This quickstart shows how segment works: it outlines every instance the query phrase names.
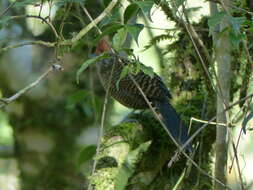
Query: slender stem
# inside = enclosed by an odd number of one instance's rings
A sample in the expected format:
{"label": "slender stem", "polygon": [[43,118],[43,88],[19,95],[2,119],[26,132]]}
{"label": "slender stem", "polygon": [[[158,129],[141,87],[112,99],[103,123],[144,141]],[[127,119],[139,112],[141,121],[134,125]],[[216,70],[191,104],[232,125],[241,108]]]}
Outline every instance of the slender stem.
{"label": "slender stem", "polygon": [[51,72],[55,70],[56,70],[60,71],[64,69],[59,65],[57,64],[53,64],[52,66],[45,71],[42,75],[37,78],[37,80],[36,80],[19,91],[10,97],[8,98],[1,98],[0,100],[2,103],[1,105],[0,103],[0,108],[1,108],[8,104],[12,102],[28,91],[30,90],[37,85]]}

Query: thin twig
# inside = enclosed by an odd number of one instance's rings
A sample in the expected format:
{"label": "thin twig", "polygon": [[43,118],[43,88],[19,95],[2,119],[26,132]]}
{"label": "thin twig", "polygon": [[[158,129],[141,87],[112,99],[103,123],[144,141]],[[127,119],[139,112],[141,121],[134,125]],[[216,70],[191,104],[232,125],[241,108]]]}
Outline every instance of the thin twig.
{"label": "thin twig", "polygon": [[[239,145],[242,134],[243,129],[241,129],[238,137],[237,142],[235,148],[236,146],[236,150],[238,150]],[[233,164],[235,159],[235,155],[236,157],[237,155],[236,156],[237,152],[238,151],[234,152],[234,155],[232,159],[231,164],[229,168],[229,172],[230,174],[233,167]],[[245,110],[245,116],[248,111],[248,109]],[[246,107],[249,108],[249,105]]]}
{"label": "thin twig", "polygon": [[[237,10],[242,11],[249,14],[253,16],[253,12],[247,10],[239,7],[231,4],[229,3],[225,3],[223,4],[229,7]],[[219,0],[206,0],[214,3],[222,4],[223,1]]]}
{"label": "thin twig", "polygon": [[15,4],[17,1],[12,2],[1,14],[0,12],[0,18],[6,14]]}
{"label": "thin twig", "polygon": [[[105,121],[106,110],[108,102],[109,95],[111,84],[113,73],[115,68],[115,64],[114,62],[112,69],[110,73],[109,82],[108,86],[106,90],[106,95],[104,101],[102,114],[101,121],[101,123],[98,138],[96,152],[96,157],[99,154],[101,145],[101,141],[103,134],[104,125]],[[81,4],[82,8],[88,17],[90,19],[91,23],[95,21],[93,19],[86,8],[82,5]],[[97,159],[95,159],[93,164],[92,169],[91,176],[93,176],[96,170],[97,163]],[[92,190],[92,185],[90,180],[88,187],[88,190]],[[103,32],[97,27],[96,23],[95,26],[99,33],[101,34]]]}
{"label": "thin twig", "polygon": [[59,38],[59,36],[56,30],[56,29],[50,21],[46,21],[48,20],[40,16],[32,15],[19,15],[17,16],[12,16],[11,19],[27,18],[34,18],[42,20],[44,22],[50,27],[54,34],[57,39]]}
{"label": "thin twig", "polygon": [[65,21],[67,18],[71,9],[72,3],[70,3],[70,4],[66,9],[65,11],[64,9],[64,14],[60,24],[60,25],[59,29],[60,27],[59,31],[60,35],[64,40],[63,32],[63,30],[65,23]]}
{"label": "thin twig", "polygon": [[[235,106],[239,104],[241,102],[253,97],[253,93],[252,93],[247,96],[237,101],[230,105],[220,113],[216,114],[216,116],[215,116],[208,121],[209,122],[213,122],[219,114],[223,114],[231,109]],[[196,130],[194,134],[192,134],[190,138],[188,140],[182,147],[183,149],[186,145],[186,144],[190,143],[200,132],[208,126],[208,123],[205,123],[205,124],[201,126],[198,130]],[[173,158],[172,158],[170,162],[174,162],[177,158],[175,157]],[[214,177],[208,175],[206,175],[212,178]],[[179,150],[179,154],[180,152],[182,150]]]}
{"label": "thin twig", "polygon": [[204,123],[212,125],[216,125],[223,126],[227,127],[227,124],[223,123],[216,122],[212,122],[199,119],[192,117],[191,116],[190,123],[192,123],[192,120],[195,121],[202,123]]}
{"label": "thin twig", "polygon": [[25,93],[30,90],[38,84],[51,72],[55,70],[60,71],[64,69],[59,65],[57,64],[54,64],[49,68],[39,77],[38,78],[38,79],[22,89],[10,97],[8,98],[2,98],[0,99],[2,103],[1,105],[0,103],[0,108],[1,108],[15,100]]}
{"label": "thin twig", "polygon": [[11,49],[20,47],[28,45],[40,45],[48,47],[55,47],[56,43],[57,42],[48,42],[37,40],[39,41],[29,41],[23,42],[16,44],[8,46],[1,48],[0,49],[0,53],[6,51],[10,50]]}
{"label": "thin twig", "polygon": [[[243,179],[240,166],[238,156],[237,151],[239,144],[239,139],[240,139],[239,137],[236,145],[235,147],[234,141],[232,145],[234,153],[234,157],[236,161],[236,164],[237,168],[240,181],[241,190],[245,190],[243,182]],[[242,133],[242,128],[240,131],[240,137]],[[232,169],[232,166],[231,167]]]}
{"label": "thin twig", "polygon": [[117,4],[118,0],[112,0],[110,3],[104,10],[100,15],[84,28],[74,37],[71,39],[71,43],[74,44],[78,41],[89,31],[99,23],[104,17],[108,15],[116,4]]}

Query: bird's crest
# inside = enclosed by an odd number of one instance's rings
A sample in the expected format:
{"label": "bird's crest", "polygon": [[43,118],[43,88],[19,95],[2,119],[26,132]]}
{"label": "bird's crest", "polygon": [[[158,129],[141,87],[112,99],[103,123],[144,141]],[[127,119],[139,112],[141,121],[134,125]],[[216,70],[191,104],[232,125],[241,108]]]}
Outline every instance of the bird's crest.
{"label": "bird's crest", "polygon": [[107,41],[106,38],[102,38],[98,43],[98,45],[97,45],[95,53],[98,55],[104,52],[112,50],[111,49],[111,47]]}

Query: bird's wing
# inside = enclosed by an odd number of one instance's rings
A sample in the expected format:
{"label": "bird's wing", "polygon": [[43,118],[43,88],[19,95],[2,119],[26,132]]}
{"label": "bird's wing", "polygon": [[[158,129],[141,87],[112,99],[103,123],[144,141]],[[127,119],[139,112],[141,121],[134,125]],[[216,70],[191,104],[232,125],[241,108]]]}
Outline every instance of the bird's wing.
{"label": "bird's wing", "polygon": [[[132,75],[134,80],[138,83],[140,87],[143,91],[146,96],[151,99],[163,99],[166,97],[171,98],[171,95],[169,91],[165,85],[162,80],[159,76],[155,74],[152,79],[149,75],[148,75],[144,73],[142,71],[134,75]],[[130,76],[126,76],[126,77],[120,80],[119,84],[119,88],[125,91],[125,92],[129,92],[129,93],[142,96],[141,93],[132,80]]]}

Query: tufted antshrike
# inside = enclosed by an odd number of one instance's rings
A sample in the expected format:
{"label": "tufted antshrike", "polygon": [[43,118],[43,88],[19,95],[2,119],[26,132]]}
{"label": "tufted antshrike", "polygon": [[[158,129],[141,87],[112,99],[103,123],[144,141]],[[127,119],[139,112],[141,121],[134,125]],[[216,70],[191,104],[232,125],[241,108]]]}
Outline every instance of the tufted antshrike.
{"label": "tufted antshrike", "polygon": [[[119,102],[127,107],[137,109],[145,109],[150,108],[139,90],[131,79],[129,75],[126,76],[119,81],[120,77],[121,72],[124,66],[131,63],[131,61],[125,58],[121,57],[115,53],[111,53],[109,57],[97,62],[97,66],[99,75],[102,83],[105,89],[109,91],[110,95]],[[152,104],[158,111],[162,116],[164,122],[167,128],[176,141],[181,145],[185,143],[188,140],[187,129],[182,122],[179,116],[175,110],[169,102],[171,95],[167,88],[160,77],[155,74],[152,78],[148,75],[141,71],[136,74],[137,75],[132,74],[132,76],[138,84],[148,99]],[[101,39],[98,44],[95,52],[97,55],[102,53],[106,51],[110,52],[111,48],[107,41],[105,39]],[[191,145],[187,145],[187,149],[191,152]],[[110,81],[112,83],[109,85]]]}

